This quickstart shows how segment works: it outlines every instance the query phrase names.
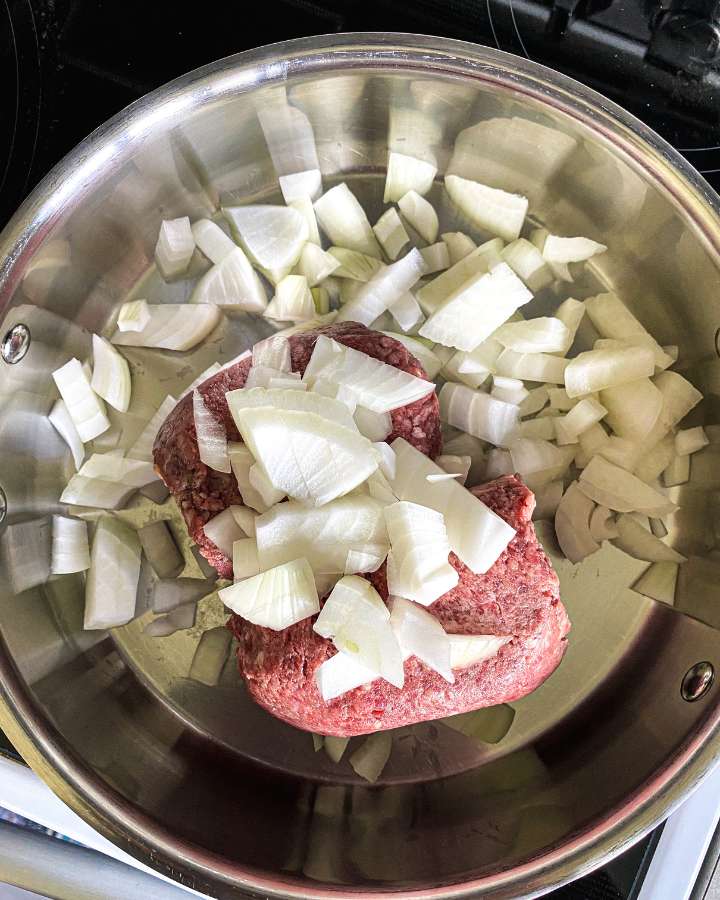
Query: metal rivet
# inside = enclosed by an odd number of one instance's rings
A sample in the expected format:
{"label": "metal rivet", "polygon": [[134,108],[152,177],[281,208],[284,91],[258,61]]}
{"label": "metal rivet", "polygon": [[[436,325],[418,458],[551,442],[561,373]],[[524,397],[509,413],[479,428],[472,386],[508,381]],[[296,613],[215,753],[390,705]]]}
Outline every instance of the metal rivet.
{"label": "metal rivet", "polygon": [[22,360],[30,347],[31,337],[29,329],[26,325],[19,323],[12,327],[5,335],[2,342],[1,354],[4,361],[9,364],[15,364]]}
{"label": "metal rivet", "polygon": [[704,661],[696,664],[690,668],[683,678],[681,686],[681,694],[684,700],[691,702],[698,700],[704,696],[713,684],[714,680],[714,668],[710,662]]}
{"label": "metal rivet", "polygon": [[1,487],[0,490],[0,524],[4,521],[7,511],[7,503],[6,496]]}

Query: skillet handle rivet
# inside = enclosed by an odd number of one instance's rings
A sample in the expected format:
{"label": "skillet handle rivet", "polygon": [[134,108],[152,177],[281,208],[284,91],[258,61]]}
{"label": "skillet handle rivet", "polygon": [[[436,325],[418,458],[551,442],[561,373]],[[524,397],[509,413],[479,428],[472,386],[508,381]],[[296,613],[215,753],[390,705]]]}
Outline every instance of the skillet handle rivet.
{"label": "skillet handle rivet", "polygon": [[688,702],[693,702],[703,697],[711,687],[714,681],[714,668],[710,662],[705,661],[697,663],[689,669],[683,678],[681,685],[681,696]]}
{"label": "skillet handle rivet", "polygon": [[28,327],[21,323],[19,323],[8,330],[3,339],[0,351],[3,360],[9,364],[16,364],[22,360],[30,347],[31,339],[30,331]]}

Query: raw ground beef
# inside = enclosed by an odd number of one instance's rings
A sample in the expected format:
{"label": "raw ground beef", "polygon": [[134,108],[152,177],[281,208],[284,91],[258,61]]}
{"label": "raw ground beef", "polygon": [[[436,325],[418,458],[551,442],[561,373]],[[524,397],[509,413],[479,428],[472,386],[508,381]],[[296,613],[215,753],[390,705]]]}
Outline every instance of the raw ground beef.
{"label": "raw ground beef", "polygon": [[[513,700],[530,693],[550,675],[562,659],[570,624],[559,596],[559,581],[536,537],[531,519],[535,498],[517,476],[507,475],[472,491],[518,531],[516,536],[486,575],[474,575],[452,553],[449,560],[461,576],[457,586],[428,607],[449,633],[513,635],[496,656],[456,673],[452,685],[413,656],[405,662],[405,686],[399,690],[381,678],[327,703],[321,697],[313,676],[319,665],[335,653],[333,644],[312,632],[312,618],[279,632],[256,626],[234,615],[229,623],[238,641],[239,669],[254,700],[275,716],[299,728],[327,735],[350,736],[431,720]],[[383,599],[388,600],[384,567],[369,577]]]}
{"label": "raw ground beef", "polygon": [[[154,445],[154,465],[175,498],[184,516],[190,534],[202,553],[223,578],[232,578],[232,562],[204,533],[204,524],[230,505],[243,505],[234,475],[216,472],[200,462],[194,423],[192,395],[187,395],[177,405],[160,429]],[[393,339],[353,322],[346,322],[291,336],[289,340],[293,372],[303,373],[312,353],[317,337],[321,334],[412,374],[425,378],[425,372],[417,361],[403,345]],[[440,423],[437,396],[433,394],[392,412],[393,433],[388,437],[388,443],[400,436],[427,455],[434,457],[441,451]],[[246,359],[208,379],[198,388],[208,409],[224,424],[230,441],[239,441],[240,437],[225,400],[225,392],[244,387],[251,363],[250,359]]]}

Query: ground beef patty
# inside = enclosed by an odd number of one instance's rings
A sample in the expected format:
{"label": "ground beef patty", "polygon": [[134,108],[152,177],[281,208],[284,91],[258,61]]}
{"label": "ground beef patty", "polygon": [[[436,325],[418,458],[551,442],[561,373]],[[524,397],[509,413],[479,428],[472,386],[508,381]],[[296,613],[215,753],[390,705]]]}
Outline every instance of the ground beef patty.
{"label": "ground beef patty", "polygon": [[[154,460],[156,469],[175,498],[184,516],[190,534],[202,553],[224,578],[232,578],[232,562],[204,533],[204,524],[230,505],[243,505],[234,475],[220,473],[208,468],[200,461],[194,424],[192,394],[180,401],[161,427],[154,445]],[[291,336],[289,340],[293,372],[303,373],[308,363],[318,336],[322,334],[402,370],[423,378],[426,374],[414,356],[398,341],[353,322],[345,322]],[[433,393],[422,399],[392,412],[393,431],[387,441],[402,437],[422,452],[434,458],[441,450],[441,438],[437,396]],[[206,381],[198,388],[208,409],[224,424],[230,441],[239,441],[240,437],[225,400],[226,392],[244,387],[251,362],[246,359],[220,372]]]}
{"label": "ground beef patty", "polygon": [[[319,693],[313,676],[319,665],[336,652],[331,642],[313,633],[311,618],[280,632],[264,629],[233,615],[230,625],[238,641],[238,665],[253,698],[265,709],[296,727],[325,735],[350,736],[431,720],[517,699],[537,688],[557,667],[565,651],[569,620],[559,597],[559,581],[537,539],[530,519],[535,504],[533,495],[517,476],[508,475],[473,490],[475,494],[517,530],[516,536],[486,575],[475,575],[451,553],[450,561],[461,577],[457,586],[428,607],[449,633],[512,635],[512,639],[492,658],[455,673],[456,682],[452,685],[413,656],[405,662],[405,686],[400,690],[381,679],[326,703]],[[388,600],[384,567],[369,577],[384,600]]]}

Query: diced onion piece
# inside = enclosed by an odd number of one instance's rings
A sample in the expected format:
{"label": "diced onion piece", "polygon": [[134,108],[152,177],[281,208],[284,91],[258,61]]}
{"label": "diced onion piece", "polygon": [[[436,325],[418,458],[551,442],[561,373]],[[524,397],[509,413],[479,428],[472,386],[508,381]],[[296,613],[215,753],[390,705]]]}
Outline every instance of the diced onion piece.
{"label": "diced onion piece", "polygon": [[646,439],[658,421],[663,405],[663,395],[649,378],[639,378],[628,383],[603,390],[600,396],[601,403],[608,409],[607,422],[617,435],[635,441],[642,441]]}
{"label": "diced onion piece", "polygon": [[586,398],[579,401],[565,416],[557,418],[554,423],[558,444],[576,443],[580,435],[586,431],[594,424],[598,422],[606,416],[607,412],[606,408],[593,398]]}
{"label": "diced onion piece", "polygon": [[506,446],[518,425],[519,417],[517,405],[500,400],[480,391],[475,391],[465,386],[448,382],[442,387],[439,396],[441,418],[450,425],[497,446]]}
{"label": "diced onion piece", "polygon": [[312,383],[320,377],[350,388],[357,398],[358,404],[379,413],[389,412],[420,399],[433,392],[434,384],[375,359],[366,354],[341,344],[321,334],[317,340],[302,380]]}
{"label": "diced onion piece", "polygon": [[284,201],[288,205],[303,198],[317,199],[322,192],[322,178],[320,170],[315,168],[279,176],[278,180]]}
{"label": "diced onion piece", "polygon": [[255,521],[257,517],[254,511],[245,506],[233,505],[229,508],[237,524],[245,535],[249,537],[254,537],[256,533],[256,526]]}
{"label": "diced onion piece", "polygon": [[593,425],[579,436],[579,440],[580,450],[576,452],[575,463],[578,468],[584,468],[595,454],[599,452],[609,439],[608,435],[600,423]]}
{"label": "diced onion piece", "polygon": [[315,307],[306,276],[301,275],[287,275],[279,280],[276,286],[276,292],[264,312],[266,318],[284,321],[303,321],[312,320],[315,315]]}
{"label": "diced onion piece", "polygon": [[328,702],[356,688],[371,682],[377,677],[376,673],[360,663],[353,657],[346,653],[338,652],[320,665],[315,671],[315,680],[319,691],[324,701]]}
{"label": "diced onion piece", "polygon": [[589,525],[591,535],[596,542],[600,543],[604,540],[613,539],[618,537],[618,530],[616,522],[611,511],[605,507],[601,506],[596,506],[591,515]]}
{"label": "diced onion piece", "polygon": [[496,238],[481,245],[455,263],[451,267],[418,290],[417,299],[424,310],[429,314],[435,312],[452,296],[472,278],[485,274],[493,267],[501,262],[500,252],[503,247],[502,239]]}
{"label": "diced onion piece", "polygon": [[223,211],[231,226],[238,234],[244,246],[251,257],[274,281],[281,279],[297,262],[303,247],[308,239],[308,226],[302,215],[292,207],[269,205],[250,205],[235,207],[225,207]]}
{"label": "diced onion piece", "polygon": [[515,471],[510,452],[494,448],[489,451],[486,460],[484,478],[487,480],[491,480],[506,474],[511,474]]}
{"label": "diced onion piece", "polygon": [[569,362],[565,371],[565,387],[569,397],[578,397],[590,393],[616,387],[653,374],[655,364],[652,349],[638,346],[622,349],[594,350],[581,353]]}
{"label": "diced onion piece", "polygon": [[678,456],[688,455],[697,452],[705,446],[709,444],[709,440],[703,428],[700,426],[678,431],[675,437],[675,451]]}
{"label": "diced onion piece", "polygon": [[118,314],[117,325],[118,330],[122,332],[130,331],[141,332],[149,322],[151,317],[148,308],[147,300],[141,299],[123,303]]}
{"label": "diced onion piece", "polygon": [[672,364],[673,360],[665,352],[639,321],[615,294],[608,292],[592,297],[585,301],[585,305],[588,317],[602,337],[640,344],[651,348],[655,364],[662,369]]}
{"label": "diced onion piece", "polygon": [[527,380],[559,384],[563,383],[568,365],[568,361],[559,357],[542,353],[518,353],[509,349],[504,349],[498,358],[496,365],[497,374]]}
{"label": "diced onion piece", "polygon": [[368,282],[383,268],[383,264],[379,259],[360,252],[341,247],[331,247],[327,252],[341,264],[334,272],[335,277],[362,282]]}
{"label": "diced onion piece", "polygon": [[493,378],[493,386],[490,395],[496,398],[519,406],[522,401],[528,396],[529,392],[524,386],[521,380],[504,376],[496,375]]}
{"label": "diced onion piece", "polygon": [[553,282],[553,275],[539,249],[528,240],[520,238],[507,245],[501,252],[501,257],[527,286],[534,294],[548,286]]}
{"label": "diced onion piece", "polygon": [[92,389],[89,379],[80,362],[74,358],[52,373],[55,382],[80,439],[84,442],[92,440],[110,428],[110,423],[107,417],[104,403]]}
{"label": "diced onion piece", "polygon": [[547,261],[556,264],[564,264],[585,261],[598,254],[605,252],[607,249],[606,245],[598,243],[590,239],[582,237],[561,237],[551,234],[546,237],[543,247],[542,254]]}
{"label": "diced onion piece", "polygon": [[635,558],[652,562],[671,562],[680,563],[686,561],[686,558],[670,547],[666,545],[629,515],[620,515],[617,520],[617,528],[618,534],[614,542],[616,546]]}
{"label": "diced onion piece", "polygon": [[127,623],[134,617],[141,560],[141,547],[136,532],[118,519],[110,516],[103,516],[97,523],[91,551],[91,563],[86,582],[84,628],[88,630],[113,628]]}
{"label": "diced onion piece", "polygon": [[193,413],[200,460],[210,468],[216,471],[229,473],[231,469],[227,445],[227,436],[224,424],[217,419],[207,408],[201,393],[196,388],[193,392]]}
{"label": "diced onion piece", "polygon": [[285,335],[274,335],[255,344],[252,349],[252,366],[265,366],[283,372],[291,372],[291,363],[290,346]]}
{"label": "diced onion piece", "polygon": [[335,321],[355,321],[368,325],[375,321],[386,309],[390,308],[410,290],[424,273],[424,262],[418,250],[413,248],[405,257],[378,271],[358,292],[354,298],[342,306]]}
{"label": "diced onion piece", "polygon": [[66,443],[72,454],[76,470],[78,470],[83,463],[85,452],[83,444],[76,427],[69,413],[64,400],[58,399],[48,415],[48,419]]}
{"label": "diced onion piece", "polygon": [[568,298],[560,304],[555,313],[555,317],[564,323],[568,330],[568,342],[561,352],[566,353],[572,345],[581,322],[585,314],[585,305],[579,301],[572,298]]}
{"label": "diced onion piece", "polygon": [[79,572],[87,570],[90,566],[90,559],[87,528],[87,523],[80,520],[54,514],[52,532],[52,553],[51,572],[55,575]]}
{"label": "diced onion piece", "polygon": [[620,512],[638,511],[650,516],[661,516],[675,509],[675,505],[666,497],[643,482],[632,474],[596,455],[591,460],[580,475],[578,486],[583,493],[597,503]]}
{"label": "diced onion piece", "polygon": [[678,345],[664,345],[662,349],[665,354],[670,361],[666,367],[664,368],[668,368],[676,362],[678,358],[679,354],[679,349]]}
{"label": "diced onion piece", "polygon": [[450,683],[454,683],[455,679],[452,671],[450,657],[450,641],[441,624],[434,616],[417,604],[400,597],[394,597],[392,601],[392,610],[390,622],[400,647],[404,659],[414,656]]}
{"label": "diced onion piece", "polygon": [[370,783],[375,783],[382,773],[389,759],[392,749],[392,738],[389,732],[381,732],[369,736],[349,758],[350,763],[355,773]]}
{"label": "diced onion piece", "polygon": [[391,595],[407,598],[425,606],[429,605],[457,585],[459,578],[457,571],[447,562],[450,550],[443,514],[433,509],[407,501],[402,501],[385,508],[384,514],[391,547],[387,561],[387,573],[388,589]]}
{"label": "diced onion piece", "polygon": [[409,331],[421,323],[425,319],[420,306],[412,293],[409,290],[390,306],[389,310],[395,321],[398,327],[405,331]]}
{"label": "diced onion piece", "polygon": [[632,586],[633,590],[652,599],[672,605],[674,604],[676,586],[678,574],[678,564],[673,562],[658,562],[651,565]]}
{"label": "diced onion piece", "polygon": [[447,246],[442,240],[420,250],[425,266],[425,274],[431,274],[449,268],[450,264],[450,258]]}
{"label": "diced onion piece", "polygon": [[442,473],[442,469],[400,437],[391,444],[396,453],[397,461],[397,474],[391,485],[395,494],[401,499],[429,507],[443,513],[450,547],[467,567],[477,574],[485,573],[493,565],[515,535],[515,530],[460,484],[453,480],[434,483],[427,482],[426,475]]}
{"label": "diced onion piece", "polygon": [[350,738],[341,738],[333,736],[325,736],[324,741],[324,749],[330,759],[336,764],[340,762],[349,742]]}
{"label": "diced onion piece", "polygon": [[368,544],[361,548],[349,548],[346,558],[344,571],[343,575],[349,575],[372,572],[376,571],[382,564],[387,554],[387,546],[380,544]]}
{"label": "diced onion piece", "polygon": [[191,230],[189,218],[187,216],[171,220],[164,220],[161,224],[158,239],[155,250],[155,260],[164,279],[173,278],[185,272],[189,265],[195,249],[195,241]]}
{"label": "diced onion piece", "polygon": [[394,451],[388,444],[384,443],[384,439],[378,442],[374,442],[373,445],[378,453],[379,461],[379,468],[382,473],[388,480],[392,480],[395,476],[396,472],[396,459]]}
{"label": "diced onion piece", "polygon": [[[292,497],[316,506],[320,506],[346,493],[364,481],[378,466],[377,456],[370,442],[356,431],[352,431],[326,419],[315,413],[267,408],[247,408],[233,413],[241,435],[274,487]],[[309,396],[299,393],[299,397]]]}
{"label": "diced onion piece", "polygon": [[568,343],[569,337],[569,332],[567,328],[559,319],[551,317],[541,317],[524,321],[505,323],[492,336],[504,346],[519,353],[550,353],[563,352]]}
{"label": "diced onion piece", "polygon": [[253,624],[280,631],[317,613],[320,607],[312,571],[306,559],[297,559],[268,570],[253,577],[242,580],[217,592],[222,602],[234,612]]}
{"label": "diced onion piece", "polygon": [[136,489],[125,484],[100,479],[90,478],[76,474],[70,480],[60,496],[60,502],[65,504],[82,506],[95,507],[102,509],[117,509],[123,505]]}
{"label": "diced onion piece", "polygon": [[547,405],[549,398],[549,390],[545,385],[530,390],[528,395],[520,405],[519,410],[521,416],[528,416],[533,415],[541,411]]}
{"label": "diced onion piece", "polygon": [[218,683],[223,669],[229,656],[232,639],[230,631],[224,626],[218,626],[202,633],[192,660],[188,676],[191,680],[213,687]]}
{"label": "diced onion piece", "polygon": [[308,242],[303,247],[297,268],[298,273],[306,278],[309,286],[314,287],[331,275],[340,266],[340,262],[333,256],[323,250],[314,243]]}
{"label": "diced onion piece", "polygon": [[404,227],[396,208],[392,207],[384,213],[373,227],[373,232],[390,260],[396,260],[403,248],[410,242],[410,238]]}
{"label": "diced onion piece", "polygon": [[512,636],[448,634],[450,646],[450,658],[451,668],[456,670],[468,668],[495,656],[505,644],[512,640]]}
{"label": "diced onion piece", "polygon": [[91,385],[93,391],[105,400],[114,408],[121,412],[126,412],[129,406],[131,393],[131,378],[128,363],[114,347],[105,339],[93,333],[93,371]]}
{"label": "diced onion piece", "polygon": [[554,518],[558,506],[562,497],[564,488],[562,480],[556,480],[540,487],[535,492],[536,505],[533,514],[533,519],[537,520],[549,518]]}
{"label": "diced onion piece", "polygon": [[250,408],[269,408],[281,410],[288,410],[314,413],[347,429],[358,430],[353,416],[344,403],[315,392],[300,395],[297,391],[257,387],[250,389],[246,388],[228,392],[226,398],[231,414],[240,428],[238,417],[243,410]]}
{"label": "diced onion piece", "polygon": [[303,197],[292,201],[289,205],[301,215],[306,223],[308,236],[307,241],[321,247],[321,240],[319,230],[312,199],[308,197]]}
{"label": "diced onion piece", "polygon": [[[156,348],[179,351],[192,349],[209,335],[222,319],[222,313],[212,300],[201,302],[198,298],[197,305],[183,304],[170,304],[148,305],[150,320],[142,332],[116,332],[111,339],[112,343],[117,345]],[[199,282],[193,297],[197,296],[202,280],[212,274],[212,268]]]}
{"label": "diced onion piece", "polygon": [[435,378],[440,370],[442,363],[438,356],[427,345],[423,340],[405,335],[387,331],[382,331],[383,334],[396,340],[402,344],[416,359],[425,371],[428,379],[431,380]]}
{"label": "diced onion piece", "polygon": [[392,431],[392,420],[389,412],[379,413],[373,411],[362,406],[358,406],[355,411],[354,415],[354,419],[361,434],[368,438],[372,443],[384,441]]}
{"label": "diced onion piece", "polygon": [[184,566],[184,560],[177,547],[166,521],[160,520],[148,524],[138,530],[138,535],[143,551],[155,574],[161,579],[170,579],[176,577]]}
{"label": "diced onion piece", "polygon": [[638,459],[643,450],[643,446],[638,443],[613,435],[599,448],[598,452],[602,457],[620,467],[629,471],[633,471],[637,465]]}
{"label": "diced onion piece", "polygon": [[684,455],[682,456],[675,453],[671,461],[663,473],[663,482],[666,487],[677,486],[688,482],[690,475],[690,455]]}
{"label": "diced onion piece", "polygon": [[295,501],[279,504],[258,517],[255,521],[259,560],[263,569],[278,565],[304,556],[317,574],[344,573],[349,549],[369,545],[381,545],[387,550],[387,538],[381,504],[367,495],[352,495],[337,499],[317,509],[309,508]]}
{"label": "diced onion piece", "polygon": [[232,250],[218,263],[214,264],[198,281],[189,302],[202,306],[214,306],[250,312],[263,312],[267,304],[267,298],[264,287],[243,250],[235,245]]}
{"label": "diced onion piece", "polygon": [[234,541],[231,555],[233,563],[233,571],[235,582],[260,574],[261,570],[259,564],[257,543],[255,538],[249,537],[247,538],[241,538]]}
{"label": "diced onion piece", "polygon": [[649,519],[651,531],[655,536],[660,538],[664,537],[669,533],[662,519],[658,518],[651,518]]}
{"label": "diced onion piece", "polygon": [[519,438],[524,438],[549,441],[555,440],[556,436],[555,422],[558,418],[549,416],[521,421],[512,435],[512,439]]}
{"label": "diced onion piece", "polygon": [[403,686],[404,676],[402,655],[396,638],[390,625],[390,613],[378,593],[366,579],[356,575],[340,578],[331,592],[313,626],[313,630],[321,636],[332,640],[337,649],[349,655],[361,664],[399,688]]}
{"label": "diced onion piece", "polygon": [[425,195],[431,189],[437,170],[435,166],[421,159],[391,151],[389,154],[383,201],[385,203],[397,202],[411,190],[421,195]]}
{"label": "diced onion piece", "polygon": [[570,562],[577,563],[598,550],[600,546],[593,537],[590,531],[590,517],[595,505],[579,488],[578,482],[572,482],[561,499],[555,515],[555,530],[561,550]]}
{"label": "diced onion piece", "polygon": [[474,241],[467,235],[461,232],[448,232],[442,234],[441,237],[447,247],[451,266],[453,266],[478,248]]}
{"label": "diced onion piece", "polygon": [[153,461],[153,446],[160,428],[177,404],[176,398],[168,395],[156,412],[151,418],[127,453],[127,457],[147,461]]}
{"label": "diced onion piece", "polygon": [[203,530],[206,537],[230,559],[233,554],[233,544],[247,536],[237,522],[233,513],[234,507],[228,507],[205,523]]}
{"label": "diced onion piece", "polygon": [[633,470],[635,475],[643,481],[650,483],[654,482],[671,463],[675,452],[675,440],[673,434],[668,434],[649,449],[643,445],[640,457],[635,463]]}
{"label": "diced onion piece", "polygon": [[283,490],[276,489],[270,481],[268,477],[259,465],[256,463],[249,468],[248,477],[251,485],[259,494],[263,502],[267,507],[271,507],[285,498],[286,494]]}
{"label": "diced onion piece", "polygon": [[232,471],[236,479],[241,496],[244,504],[259,512],[264,512],[267,508],[258,491],[250,484],[249,475],[250,468],[255,464],[255,460],[249,449],[243,443],[228,443],[228,455],[230,460]]}
{"label": "diced onion piece", "polygon": [[192,232],[195,243],[199,250],[214,264],[219,264],[238,247],[233,240],[224,232],[220,226],[208,219],[200,219],[192,225]]}
{"label": "diced onion piece", "polygon": [[559,478],[567,471],[574,456],[574,450],[558,447],[548,441],[519,438],[510,443],[510,451],[514,471],[520,473],[531,489],[546,484]]}
{"label": "diced onion piece", "polygon": [[382,259],[382,253],[363,208],[345,183],[341,183],[327,191],[315,202],[314,207],[320,226],[334,245],[357,251],[378,259]]}
{"label": "diced onion piece", "polygon": [[567,393],[564,388],[549,388],[548,393],[551,408],[562,411],[569,411],[578,403],[577,399],[568,397]]}
{"label": "diced onion piece", "polygon": [[450,198],[465,216],[478,228],[499,235],[504,241],[513,241],[518,238],[524,222],[528,206],[527,198],[483,185],[477,182],[454,175],[446,175],[445,186]]}
{"label": "diced onion piece", "polygon": [[493,353],[485,353],[486,345],[492,342],[491,339],[480,345],[481,352],[476,358],[474,350],[473,354],[463,351],[455,351],[445,363],[441,370],[441,374],[446,380],[459,382],[473,389],[479,388],[487,380],[488,376],[494,369]]}
{"label": "diced onion piece", "polygon": [[654,382],[663,395],[663,407],[657,424],[666,431],[676,426],[692,408],[696,406],[702,399],[702,394],[686,379],[678,373],[670,371],[662,371],[655,377]]}
{"label": "diced onion piece", "polygon": [[[472,456],[465,454],[460,455],[454,454],[442,454],[435,458],[436,464],[452,477],[457,479],[458,483],[465,484],[472,465]],[[428,479],[433,479],[432,475],[425,477]],[[442,476],[436,475],[435,480]]]}
{"label": "diced onion piece", "polygon": [[419,331],[422,336],[461,350],[471,351],[487,338],[520,307],[532,299],[532,295],[506,263],[499,263],[487,274],[474,276],[446,301],[442,307],[430,316]]}
{"label": "diced onion piece", "polygon": [[412,227],[429,245],[436,241],[439,230],[439,222],[437,214],[431,204],[415,190],[410,190],[399,199],[398,205],[403,216]]}
{"label": "diced onion piece", "polygon": [[280,378],[287,380],[298,381],[296,377],[296,373],[285,372],[268,366],[260,365],[253,365],[249,371],[245,382],[244,389],[248,391],[260,388],[269,390],[271,381],[275,379]]}
{"label": "diced onion piece", "polygon": [[294,380],[288,377],[272,377],[268,379],[267,387],[273,389],[284,389],[298,391],[307,391],[307,385],[299,380]]}
{"label": "diced onion piece", "polygon": [[158,478],[152,463],[128,458],[124,458],[121,449],[101,454],[93,454],[83,465],[79,471],[79,475],[86,478],[103,480],[122,484],[128,487],[138,488],[146,485]]}

